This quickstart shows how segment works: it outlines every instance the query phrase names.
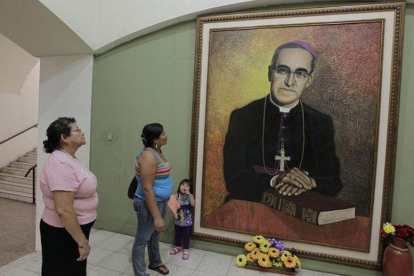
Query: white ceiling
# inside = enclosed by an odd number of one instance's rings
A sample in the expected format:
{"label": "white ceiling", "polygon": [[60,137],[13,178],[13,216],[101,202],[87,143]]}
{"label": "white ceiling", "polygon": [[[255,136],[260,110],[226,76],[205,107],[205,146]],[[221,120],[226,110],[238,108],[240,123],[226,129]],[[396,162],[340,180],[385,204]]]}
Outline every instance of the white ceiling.
{"label": "white ceiling", "polygon": [[37,0],[0,0],[0,33],[2,34],[33,55],[37,57],[63,55],[82,54],[93,53],[93,51],[85,42],[53,13]]}
{"label": "white ceiling", "polygon": [[36,64],[38,63],[39,59],[34,57],[11,41],[7,38],[0,34],[0,93],[20,93],[25,82],[28,76],[33,69]]}
{"label": "white ceiling", "polygon": [[312,2],[308,0],[267,0],[253,1],[231,0],[159,0],[155,1],[141,0],[124,0],[120,1],[108,0],[91,0],[87,1],[83,0],[60,1],[52,0],[39,0],[46,6],[74,31],[96,52],[100,53],[105,51],[124,42],[158,29],[167,26],[195,18],[201,14],[217,12],[225,12],[256,7],[286,3]]}
{"label": "white ceiling", "polygon": [[[141,0],[73,0],[67,1],[59,0],[0,0],[0,33],[7,37],[36,57],[79,54],[102,53],[129,40],[173,24],[193,19],[200,15],[225,12],[288,3],[321,2],[326,0],[258,0],[254,1],[238,0],[159,0],[155,1]],[[414,3],[414,0],[406,0],[410,3]],[[363,2],[361,1],[347,1],[352,2]]]}

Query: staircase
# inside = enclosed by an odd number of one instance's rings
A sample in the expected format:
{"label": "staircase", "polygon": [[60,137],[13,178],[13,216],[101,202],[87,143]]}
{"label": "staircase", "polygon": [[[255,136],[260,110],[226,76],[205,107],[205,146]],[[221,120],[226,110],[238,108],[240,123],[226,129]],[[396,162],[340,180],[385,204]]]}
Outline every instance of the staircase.
{"label": "staircase", "polygon": [[[18,158],[16,161],[12,162],[7,166],[0,169],[0,197],[24,202],[33,203],[33,172],[32,170],[26,178],[25,175],[30,168],[37,164],[37,149],[32,150],[34,151],[29,152],[23,156]],[[37,177],[37,170],[35,167],[36,173],[36,179]]]}

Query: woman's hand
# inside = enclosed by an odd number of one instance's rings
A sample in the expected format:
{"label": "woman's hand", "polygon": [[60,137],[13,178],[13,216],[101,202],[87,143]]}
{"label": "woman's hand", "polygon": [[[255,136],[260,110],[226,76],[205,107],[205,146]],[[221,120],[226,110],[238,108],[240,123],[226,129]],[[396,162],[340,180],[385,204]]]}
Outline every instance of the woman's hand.
{"label": "woman's hand", "polygon": [[91,249],[90,245],[87,242],[85,245],[81,246],[78,247],[80,257],[79,255],[79,259],[78,257],[77,261],[82,261],[86,260],[90,253]]}
{"label": "woman's hand", "polygon": [[163,217],[158,217],[160,218],[154,219],[155,232],[156,230],[159,234],[160,233],[164,232],[165,228],[165,224],[163,219],[161,218]]}

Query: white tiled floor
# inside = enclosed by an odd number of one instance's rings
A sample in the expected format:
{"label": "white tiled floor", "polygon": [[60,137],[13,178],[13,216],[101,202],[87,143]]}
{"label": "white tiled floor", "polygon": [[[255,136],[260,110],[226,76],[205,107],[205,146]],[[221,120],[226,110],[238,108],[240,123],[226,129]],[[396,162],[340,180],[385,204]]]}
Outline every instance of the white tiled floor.
{"label": "white tiled floor", "polygon": [[[92,249],[91,254],[88,259],[88,276],[127,276],[134,275],[131,260],[131,251],[134,237],[101,230],[97,230],[93,229],[90,238]],[[190,259],[185,261],[181,259],[181,253],[174,256],[168,254],[173,245],[161,243],[160,248],[162,260],[166,264],[170,271],[169,275],[176,276],[215,276],[219,275],[240,276],[254,276],[275,275],[277,274],[247,270],[242,268],[238,268],[235,264],[235,256],[226,255],[195,249],[190,249]],[[7,265],[0,268],[0,276],[39,276],[41,271],[41,253],[37,252],[25,256]],[[317,272],[303,269],[299,271],[298,276],[332,276],[332,274]],[[161,275],[151,270],[146,271],[152,276],[157,275]]]}

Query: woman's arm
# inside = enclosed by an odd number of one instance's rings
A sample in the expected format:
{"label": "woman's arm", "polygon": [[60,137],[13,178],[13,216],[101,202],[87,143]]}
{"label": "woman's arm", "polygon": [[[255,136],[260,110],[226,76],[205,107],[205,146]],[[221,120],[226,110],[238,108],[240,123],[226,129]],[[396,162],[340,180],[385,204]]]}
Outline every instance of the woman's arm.
{"label": "woman's arm", "polygon": [[85,260],[88,256],[91,249],[89,245],[88,241],[82,231],[77,218],[75,211],[73,207],[75,193],[68,191],[53,191],[53,196],[55,204],[56,211],[62,223],[65,228],[77,243],[78,245],[80,257],[76,261],[81,261]]}
{"label": "woman's arm", "polygon": [[165,230],[165,226],[164,221],[159,211],[155,196],[153,189],[154,189],[154,183],[157,164],[157,160],[151,152],[146,151],[142,153],[138,161],[140,169],[140,176],[143,187],[145,198],[146,203],[154,219],[154,224],[156,232],[162,232]]}

